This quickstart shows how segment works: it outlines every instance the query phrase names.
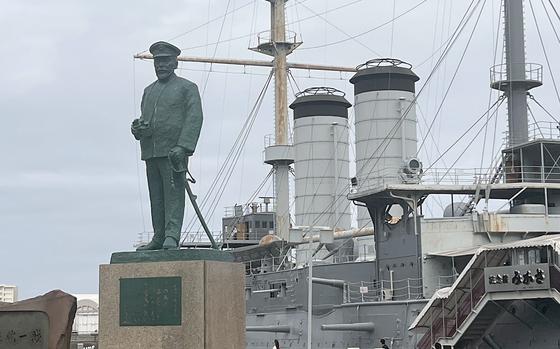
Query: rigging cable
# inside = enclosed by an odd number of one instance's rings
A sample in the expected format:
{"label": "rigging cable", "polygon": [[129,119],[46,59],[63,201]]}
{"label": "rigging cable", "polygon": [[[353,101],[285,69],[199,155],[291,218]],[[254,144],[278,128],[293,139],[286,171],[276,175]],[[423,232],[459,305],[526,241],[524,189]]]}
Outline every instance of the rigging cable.
{"label": "rigging cable", "polygon": [[[496,112],[488,118],[482,127],[471,140],[458,157],[442,176],[440,182],[448,175],[451,170],[457,163],[462,157],[474,142],[480,134],[483,128],[485,128],[491,119],[497,115],[497,108]],[[456,141],[448,150],[450,150],[453,146],[457,144],[460,139],[470,131],[468,129],[465,134],[461,136],[461,138]],[[498,107],[502,104],[505,98],[501,98],[496,102],[499,102]],[[483,117],[489,114],[493,106],[488,110]],[[471,129],[483,118],[481,118],[476,121]]]}
{"label": "rigging cable", "polygon": [[[201,209],[205,208],[212,195],[218,195],[212,193],[215,188],[221,187],[220,181],[225,181],[226,173],[227,169],[232,167],[229,163],[235,164],[237,160],[235,158],[236,151],[243,142],[243,138],[247,136],[251,124],[252,126],[251,120],[254,120],[260,106],[272,79],[273,73],[272,69],[253,107],[249,113],[231,149],[223,163],[222,166],[214,178],[210,186],[210,190],[205,195],[201,204]],[[194,216],[188,226],[190,227],[195,221]]]}
{"label": "rigging cable", "polygon": [[[426,133],[430,133],[434,125],[436,120],[440,114],[447,97],[452,87],[456,77],[460,69],[462,63],[465,57],[473,37],[484,9],[485,3],[486,5],[486,0],[484,0],[477,18],[464,50],[462,54],[456,69],[452,77],[449,85],[438,108],[430,125]],[[417,156],[424,145],[427,138],[424,138],[419,147],[417,151],[416,156]]]}
{"label": "rigging cable", "polygon": [[[433,28],[432,49],[433,51],[435,47],[437,42],[438,33],[438,29],[437,31],[440,15],[440,6],[441,0],[438,0],[436,5],[435,18]],[[432,91],[434,88],[437,92],[437,85],[439,81],[436,80],[436,82],[431,84],[428,88],[425,94],[425,98],[427,107],[430,108],[430,103]],[[430,64],[430,71],[434,66],[434,61],[432,57]],[[434,105],[437,104],[435,97],[434,99]]]}
{"label": "rigging cable", "polygon": [[[260,192],[271,176],[273,172],[272,168],[267,175],[263,180],[257,187],[246,203],[243,207],[245,207],[249,205],[255,198]],[[224,244],[224,240],[229,240],[233,235],[233,229],[231,233],[231,234],[228,235],[226,239],[222,239],[222,244],[221,242],[220,249],[221,249]],[[232,227],[233,227],[238,224],[241,218],[240,216],[238,219],[233,222]],[[183,243],[186,238],[186,235],[183,241]]]}
{"label": "rigging cable", "polygon": [[457,140],[440,155],[430,167],[425,170],[426,171],[427,171],[434,167],[435,164],[440,160],[462,139],[483,119],[494,107],[494,106],[498,105],[498,106],[502,104],[506,96],[502,95],[498,100],[471,125]]}
{"label": "rigging cable", "polygon": [[[206,22],[188,30],[182,33],[168,39],[168,41],[172,41],[181,37],[189,34],[214,22],[224,18],[226,16],[230,14],[238,11],[252,4],[257,2],[257,0],[252,0],[247,3],[230,11],[225,13],[224,15],[216,17]],[[144,50],[140,52],[137,54],[142,54],[148,52],[148,50]],[[210,1],[209,4],[210,6]]]}
{"label": "rigging cable", "polygon": [[[463,17],[459,23],[452,36],[452,39],[447,46],[433,69],[428,78],[413,101],[408,109],[404,114],[399,121],[395,126],[389,133],[389,138],[393,135],[406,116],[410,111],[416,101],[425,89],[427,85],[431,80],[443,60],[447,55],[454,44],[464,29],[480,3],[480,0],[473,8],[474,0],[470,4],[465,13]],[[376,150],[368,160],[368,162],[372,160],[373,156],[379,149],[383,143],[381,143]],[[388,148],[388,143],[383,150],[383,152]],[[375,167],[379,161],[378,158],[374,166]]]}
{"label": "rigging cable", "polygon": [[213,201],[210,203],[210,207],[207,211],[207,216],[212,217],[230,179],[234,172],[233,170],[238,161],[241,154],[243,150],[257,115],[264,100],[264,98],[272,77],[272,71],[271,75],[267,81],[267,83],[265,86],[264,93],[260,96],[261,98],[259,99],[244,136],[237,150],[236,151],[227,171],[226,172],[226,178],[222,182],[218,188],[218,190],[214,197]]}
{"label": "rigging cable", "polygon": [[303,33],[302,29],[301,22],[299,22],[300,19],[299,6],[296,5],[302,4],[303,0],[299,0],[294,4],[293,8],[294,6],[296,17],[296,22],[298,26],[298,30],[300,37],[301,41],[303,41],[302,34]]}
{"label": "rigging cable", "polygon": [[[438,53],[445,47],[446,47],[453,37],[453,35],[451,35],[436,49],[434,50],[430,56],[425,59],[420,62],[422,63],[416,64],[414,65],[416,69],[420,68],[421,67],[429,61]],[[434,40],[435,42],[435,37]]]}
{"label": "rigging cable", "polygon": [[[445,58],[472,17],[476,9],[480,4],[482,0],[480,0],[475,4],[476,0],[472,0],[462,18],[453,33],[453,38],[449,43],[431,71],[426,80],[426,81],[399,120],[393,127],[385,138],[371,154],[372,154],[367,160],[365,164],[362,167],[361,171],[364,171],[366,166],[374,159],[374,155],[380,150],[384,143],[390,138],[394,136],[400,125],[414,106],[418,99],[422,94]],[[316,218],[318,219],[328,211],[332,208],[333,202]],[[385,152],[389,144],[388,142],[380,153],[382,154]],[[376,166],[380,159],[379,157],[374,164],[373,168]],[[361,173],[357,170],[356,177],[358,177]],[[344,190],[348,189],[351,186],[348,184]],[[347,205],[351,204],[350,200]],[[341,198],[339,197],[334,202]]]}
{"label": "rigging cable", "polygon": [[560,20],[560,14],[559,14],[551,0],[548,0],[557,18]]}
{"label": "rigging cable", "polygon": [[289,77],[288,80],[288,82],[293,95],[296,96],[297,94],[297,92],[292,83],[292,81]]}
{"label": "rigging cable", "polygon": [[[223,17],[223,20],[220,27],[218,38],[218,42],[220,41],[223,31],[224,26],[226,21],[227,13],[231,3],[231,0],[228,0],[228,2],[226,8],[226,13]],[[204,98],[204,97],[208,83],[211,72],[209,72],[206,76],[206,77],[204,85],[202,92],[202,96],[200,97]],[[216,44],[214,48],[214,53],[213,51],[212,59],[215,59],[217,51],[219,44]],[[210,65],[210,69],[211,71],[213,65],[211,62]]]}
{"label": "rigging cable", "polygon": [[[436,63],[426,80],[426,81],[396,124],[392,127],[387,135],[384,139],[371,154],[372,154],[361,168],[362,172],[372,159],[373,160],[375,154],[380,150],[384,143],[386,143],[384,148],[381,150],[380,154],[384,153],[388,147],[390,138],[392,138],[416,103],[419,98],[430,82],[455,43],[474,14],[475,11],[483,0],[478,0],[475,5],[476,0],[472,0],[463,17],[454,32],[454,37],[453,39],[446,48]],[[373,169],[377,165],[381,158],[379,156],[371,169]],[[373,173],[371,171],[366,178]]]}
{"label": "rigging cable", "polygon": [[392,23],[393,21],[401,18],[427,2],[429,0],[422,0],[422,1],[397,16],[392,20],[390,20],[364,32],[354,35],[348,38],[333,42],[315,46],[309,47],[305,47],[299,49],[301,50],[307,50],[321,48],[335,45],[349,41],[370,33],[387,25]]}
{"label": "rigging cable", "polygon": [[551,18],[549,13],[544,3],[544,0],[541,0],[541,4],[550,23],[557,40],[560,44],[560,37]]}
{"label": "rigging cable", "polygon": [[396,0],[393,0],[392,17],[391,30],[390,49],[390,57],[393,57],[393,53],[394,35],[395,20],[396,12]]}
{"label": "rigging cable", "polygon": [[[314,14],[321,19],[346,36],[350,39],[353,40],[361,46],[367,49],[369,52],[379,56],[383,56],[374,50],[369,46],[365,44],[356,38],[354,38],[340,27],[330,21],[325,17],[320,14],[317,13],[312,9],[308,6],[304,4],[300,4],[304,7],[309,11]],[[299,0],[295,1],[299,3]]]}
{"label": "rigging cable", "polygon": [[560,120],[559,120],[552,115],[539,101],[538,102],[534,96],[535,95],[529,94],[530,101],[531,100],[532,100],[549,116],[556,122],[560,125]]}
{"label": "rigging cable", "polygon": [[[241,165],[241,171],[239,183],[239,193],[238,197],[240,201],[245,194],[243,189],[244,183],[244,169],[246,157],[243,155]],[[249,75],[249,85],[246,91],[248,92],[247,95],[246,107],[244,113],[248,113],[250,109],[251,103],[251,95],[250,91],[252,91],[253,83],[253,76]],[[257,19],[257,13],[258,9],[259,1],[255,1],[255,6],[254,4],[252,18],[250,24],[249,33],[255,30]],[[256,53],[255,51],[251,51],[251,59],[253,59]],[[248,47],[250,47],[250,38],[249,40]],[[245,156],[245,149],[243,154]]]}
{"label": "rigging cable", "polygon": [[[419,104],[417,104],[417,109],[419,113],[420,117],[427,129],[428,125],[426,119]],[[439,149],[438,142],[436,142],[434,138],[432,133],[429,134],[434,144],[434,146],[437,152],[437,156],[441,154],[441,150]],[[443,204],[440,197],[439,196],[435,196],[435,200],[438,205],[443,211],[444,209]],[[429,151],[425,148],[424,150],[426,157],[426,159],[430,162],[428,163],[432,163],[431,155]],[[428,135],[423,135],[421,124],[422,123],[418,122],[418,130],[420,134],[421,138],[428,137]],[[443,159],[442,161],[445,167],[448,167]]]}
{"label": "rigging cable", "polygon": [[[250,28],[249,33],[253,33],[256,29],[256,15],[258,7],[259,2],[257,1],[255,1],[253,9],[251,24]],[[248,48],[249,47],[251,46],[251,36],[249,36]]]}
{"label": "rigging cable", "polygon": [[288,69],[288,73],[289,79],[290,77],[293,81],[295,85],[298,92],[301,91],[302,91],[291,71],[291,70]]}
{"label": "rigging cable", "polygon": [[[481,117],[477,119],[469,129],[455,142],[439,157],[435,161],[426,171],[430,170],[436,163],[444,157],[446,153],[447,153],[466,135],[491,111],[495,105],[501,105],[506,97],[501,95],[500,99],[495,102],[485,113],[481,115]],[[334,202],[331,204],[316,218],[316,222],[320,218],[329,210],[330,210]],[[445,177],[453,166],[459,161],[457,160],[447,172],[443,177]],[[461,156],[465,153],[468,148],[467,146],[461,155]],[[488,123],[490,119],[487,119],[486,123]],[[341,198],[339,196],[335,201]],[[477,134],[480,134],[481,129]],[[469,143],[472,144],[474,140]],[[349,205],[350,201],[346,204]]]}
{"label": "rigging cable", "polygon": [[531,105],[527,105],[527,108],[538,130],[541,135],[541,136],[544,140],[545,137],[541,129],[539,124],[536,119],[530,106]]}
{"label": "rigging cable", "polygon": [[[494,127],[492,147],[492,154],[496,154],[496,157],[501,155],[500,154],[500,149],[496,150],[498,136],[497,138],[498,124],[498,118],[497,116],[494,120]],[[504,43],[504,45],[502,45],[501,60],[500,64],[503,66],[504,65],[505,57],[505,52],[506,48]],[[505,11],[505,4],[504,2],[503,7],[501,3],[500,6],[500,15],[499,20],[501,20],[502,16]],[[502,142],[502,146],[499,147],[501,148],[506,145],[505,144],[504,139]],[[503,30],[504,39],[505,41],[505,27]],[[496,163],[498,167],[497,160],[492,162],[492,164]],[[500,30],[498,28],[498,31],[497,36]],[[498,109],[497,106],[496,109]]]}
{"label": "rigging cable", "polygon": [[[502,6],[500,6],[500,10],[498,16],[498,25],[494,27],[494,19],[493,21],[494,13],[493,8],[491,5],[490,7],[492,10],[492,20],[493,32],[496,31],[496,35],[494,43],[493,42],[494,50],[493,63],[495,66],[496,62],[498,49],[499,36],[500,32],[500,26],[502,15]],[[482,168],[484,163],[484,159],[486,151],[487,136],[488,132],[488,127],[486,127],[484,131],[483,148],[480,164],[480,170],[482,173]],[[488,101],[488,106],[490,106],[492,98],[493,91],[491,88],[490,91]],[[492,154],[489,156],[493,156],[494,152],[492,150]],[[489,159],[492,161],[492,158]],[[497,116],[496,119],[497,121]]]}
{"label": "rigging cable", "polygon": [[[291,71],[290,69],[287,70],[288,76],[288,82],[290,79],[291,78],[295,86],[297,91],[302,91]],[[292,122],[288,122],[288,126],[289,138],[290,144],[293,144],[293,126]],[[293,88],[292,86],[292,90],[294,90]],[[295,97],[295,92],[294,95]]]}
{"label": "rigging cable", "polygon": [[553,73],[548,56],[541,33],[540,29],[534,10],[534,9],[532,4],[530,0],[529,3],[531,10],[532,16],[534,20],[541,45],[544,53],[548,68],[549,69],[554,88],[557,98],[560,104],[560,94],[557,87],[556,80]]}
{"label": "rigging cable", "polygon": [[[141,182],[140,177],[140,157],[138,153],[138,148],[135,146],[136,165],[137,177],[137,182],[139,201],[141,216],[142,220],[143,232],[146,232],[146,224],[143,199]],[[132,72],[133,77],[132,81],[133,85],[133,115],[136,114],[136,105],[137,101],[136,90],[136,61],[137,60],[133,59]]]}
{"label": "rigging cable", "polygon": [[[207,10],[207,17],[209,20],[211,12],[211,7],[212,1],[210,0],[208,1]],[[206,44],[208,44],[210,39],[210,27],[207,27],[206,30],[206,41],[205,39]],[[208,52],[209,46],[206,46],[205,49],[205,55],[208,55]],[[206,64],[205,65],[206,67]]]}
{"label": "rigging cable", "polygon": [[[233,41],[249,37],[258,34],[258,32],[254,32],[252,33],[235,37],[217,42],[212,43],[204,45],[200,45],[183,48],[181,50],[190,50],[194,49],[203,48],[209,45],[213,45],[226,42]],[[363,2],[365,0],[355,0],[351,2],[325,11],[319,14],[323,15],[349,6],[355,4],[359,2]],[[291,22],[287,23],[287,25],[290,25],[298,23],[317,17],[318,16],[314,15],[310,16]],[[305,1],[307,0],[300,0],[300,3]]]}
{"label": "rigging cable", "polygon": [[[221,100],[222,104],[221,109],[221,114],[224,115],[226,114],[226,99],[228,88],[228,84],[230,76],[227,73],[224,78],[223,87],[223,91],[221,94]],[[224,123],[223,118],[220,118],[220,126],[218,134],[218,143],[217,152],[218,156],[216,158],[216,169],[219,170],[219,164],[220,158],[219,154],[221,153],[222,140],[223,126]],[[233,25],[235,20],[234,15],[232,15],[231,22],[230,33],[233,29]],[[227,55],[225,56],[229,57],[231,52],[231,42],[228,45]],[[226,66],[226,71],[229,71],[230,66]],[[235,7],[235,0],[233,0],[233,4]],[[212,65],[210,65],[210,70],[212,70]]]}

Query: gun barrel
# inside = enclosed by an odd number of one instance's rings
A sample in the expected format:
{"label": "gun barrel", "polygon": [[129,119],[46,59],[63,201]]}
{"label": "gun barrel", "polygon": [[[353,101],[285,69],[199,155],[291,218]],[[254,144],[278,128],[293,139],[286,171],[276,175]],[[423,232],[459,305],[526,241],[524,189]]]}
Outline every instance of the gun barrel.
{"label": "gun barrel", "polygon": [[374,322],[366,322],[364,323],[360,323],[338,324],[327,324],[321,325],[321,330],[326,331],[356,331],[373,332],[375,327]]}
{"label": "gun barrel", "polygon": [[263,326],[246,326],[246,331],[251,332],[263,332],[282,333],[290,333],[290,327],[288,326],[276,325],[265,326],[267,325]]}
{"label": "gun barrel", "polygon": [[333,279],[329,279],[313,277],[312,280],[313,283],[331,286],[334,287],[343,288],[345,283],[345,281],[343,280]]}

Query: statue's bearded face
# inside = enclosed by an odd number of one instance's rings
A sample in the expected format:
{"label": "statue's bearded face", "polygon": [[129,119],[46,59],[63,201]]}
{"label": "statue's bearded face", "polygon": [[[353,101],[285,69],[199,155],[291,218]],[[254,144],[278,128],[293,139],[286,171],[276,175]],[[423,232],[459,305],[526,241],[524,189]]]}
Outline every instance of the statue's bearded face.
{"label": "statue's bearded face", "polygon": [[155,70],[158,80],[163,81],[169,78],[176,68],[177,68],[178,64],[177,58],[173,56],[164,56],[162,57],[156,57],[154,60],[154,66]]}

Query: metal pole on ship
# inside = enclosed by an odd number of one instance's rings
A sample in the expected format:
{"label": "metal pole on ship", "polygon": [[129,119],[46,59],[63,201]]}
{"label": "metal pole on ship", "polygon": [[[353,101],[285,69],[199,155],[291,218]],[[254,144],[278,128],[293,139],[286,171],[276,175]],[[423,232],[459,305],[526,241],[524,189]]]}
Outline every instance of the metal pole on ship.
{"label": "metal pole on ship", "polygon": [[313,228],[312,225],[309,229],[309,233],[308,256],[308,301],[307,324],[307,348],[310,349],[312,348],[312,306],[313,304],[312,291],[313,281],[312,283],[313,273],[312,269],[313,259],[313,252],[312,248],[313,238]]}
{"label": "metal pole on ship", "polygon": [[[286,0],[268,0],[271,4],[271,37],[273,46],[274,60],[275,106],[275,146],[288,146],[288,115],[287,82],[288,75],[287,66],[287,56],[290,51],[286,44],[285,5]],[[276,217],[275,231],[278,236],[287,241],[289,232],[289,175],[290,157],[287,153],[284,159],[275,159],[274,167],[275,175]]]}

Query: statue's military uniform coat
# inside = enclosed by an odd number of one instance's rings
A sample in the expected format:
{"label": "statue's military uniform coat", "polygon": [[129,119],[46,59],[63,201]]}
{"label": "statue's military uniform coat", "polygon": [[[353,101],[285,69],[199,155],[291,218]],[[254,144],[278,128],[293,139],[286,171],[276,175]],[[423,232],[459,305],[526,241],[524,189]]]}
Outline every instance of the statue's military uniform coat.
{"label": "statue's military uniform coat", "polygon": [[147,87],[144,91],[141,104],[141,119],[150,123],[152,135],[140,139],[142,161],[157,157],[167,157],[171,149],[176,146],[182,146],[189,156],[193,154],[199,137],[203,119],[200,96],[196,85],[190,81],[173,74],[167,82],[163,83],[157,80]]}
{"label": "statue's military uniform coat", "polygon": [[146,161],[147,176],[150,195],[152,219],[155,241],[161,242],[167,237],[172,237],[178,242],[183,221],[185,201],[185,172],[175,172],[168,157],[170,150],[177,146],[184,148],[188,156],[193,155],[199,137],[203,119],[200,96],[196,85],[190,81],[173,74],[167,81],[163,82],[157,80],[146,88],[142,97],[141,108],[142,115],[140,119],[149,123],[150,127],[150,134],[141,138],[141,158]]}

